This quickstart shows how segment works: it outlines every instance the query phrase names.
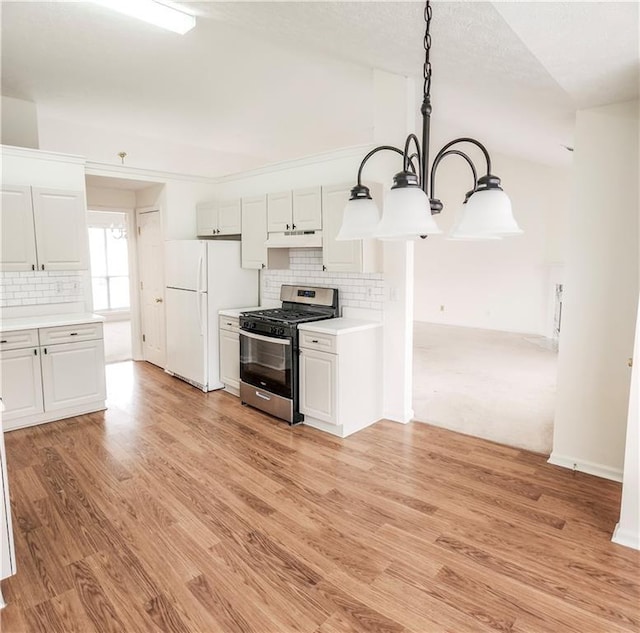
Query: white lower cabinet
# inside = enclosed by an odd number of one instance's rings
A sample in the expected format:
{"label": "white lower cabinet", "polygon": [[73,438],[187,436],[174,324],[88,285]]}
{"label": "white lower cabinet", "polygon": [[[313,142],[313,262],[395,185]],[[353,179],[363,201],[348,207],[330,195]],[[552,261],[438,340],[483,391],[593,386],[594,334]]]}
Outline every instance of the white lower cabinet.
{"label": "white lower cabinet", "polygon": [[42,380],[45,412],[85,406],[93,402],[106,399],[104,348],[102,339],[52,345],[41,348]]}
{"label": "white lower cabinet", "polygon": [[[1,395],[5,409],[3,416],[3,431],[20,428],[104,409],[106,394],[104,348],[101,322],[81,325],[44,328],[2,334],[0,361],[0,373]],[[21,340],[30,345],[14,350]]]}
{"label": "white lower cabinet", "polygon": [[337,424],[336,407],[336,387],[338,383],[338,370],[337,355],[305,348],[300,355],[300,409],[304,414],[332,424]]}
{"label": "white lower cabinet", "polygon": [[220,315],[219,341],[220,361],[220,380],[225,385],[225,389],[235,395],[239,395],[240,381],[240,360],[239,319],[235,317],[229,317]]}
{"label": "white lower cabinet", "polygon": [[371,324],[348,319],[331,319],[299,326],[300,361],[299,365],[300,385],[300,410],[305,416],[304,423],[339,436],[345,437],[382,419],[382,327],[379,323]]}
{"label": "white lower cabinet", "polygon": [[2,390],[2,397],[5,408],[3,414],[4,423],[18,418],[40,414],[44,412],[43,403],[42,378],[41,372],[40,351],[38,347],[29,347],[31,348],[11,350],[0,353],[0,363]]}

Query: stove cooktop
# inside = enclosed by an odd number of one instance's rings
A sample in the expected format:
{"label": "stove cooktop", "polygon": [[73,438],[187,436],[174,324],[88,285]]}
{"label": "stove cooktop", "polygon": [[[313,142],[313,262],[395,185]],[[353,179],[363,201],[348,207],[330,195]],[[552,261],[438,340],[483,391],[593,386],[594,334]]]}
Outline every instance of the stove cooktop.
{"label": "stove cooktop", "polygon": [[308,322],[330,318],[334,316],[332,311],[304,309],[275,308],[273,309],[254,311],[243,314],[244,317],[258,318],[261,320],[287,324],[294,324]]}

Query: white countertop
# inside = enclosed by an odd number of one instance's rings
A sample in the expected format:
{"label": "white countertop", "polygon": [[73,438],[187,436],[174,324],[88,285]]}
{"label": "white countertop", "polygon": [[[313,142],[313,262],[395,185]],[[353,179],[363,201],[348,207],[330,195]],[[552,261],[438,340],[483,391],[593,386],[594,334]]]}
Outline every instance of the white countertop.
{"label": "white countertop", "polygon": [[378,328],[382,328],[382,323],[378,321],[373,321],[350,318],[334,318],[314,322],[299,324],[298,330],[331,335],[339,335],[364,330]]}
{"label": "white countertop", "polygon": [[86,323],[101,322],[105,320],[102,316],[96,314],[86,313],[75,313],[71,314],[59,314],[22,317],[0,320],[0,331],[7,332],[29,329],[52,327],[70,325],[77,325]]}
{"label": "white countertop", "polygon": [[247,312],[268,309],[263,306],[254,307],[234,308],[219,310],[218,315],[224,316],[238,318],[242,312]]}

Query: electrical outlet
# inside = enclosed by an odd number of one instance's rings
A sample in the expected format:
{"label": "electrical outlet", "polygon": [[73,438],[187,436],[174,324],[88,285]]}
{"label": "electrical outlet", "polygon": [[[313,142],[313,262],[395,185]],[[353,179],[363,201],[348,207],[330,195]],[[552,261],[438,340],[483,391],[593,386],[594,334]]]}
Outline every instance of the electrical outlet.
{"label": "electrical outlet", "polygon": [[373,288],[369,286],[369,287],[366,288],[366,296],[370,298],[373,296]]}
{"label": "electrical outlet", "polygon": [[63,286],[62,282],[59,281],[55,283],[55,290],[56,294],[62,294],[63,290]]}

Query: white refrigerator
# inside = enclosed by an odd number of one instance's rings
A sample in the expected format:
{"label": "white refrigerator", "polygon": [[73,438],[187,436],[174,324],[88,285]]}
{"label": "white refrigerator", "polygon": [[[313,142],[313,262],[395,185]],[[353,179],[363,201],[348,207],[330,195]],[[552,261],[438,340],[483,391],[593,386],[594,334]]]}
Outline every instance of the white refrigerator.
{"label": "white refrigerator", "polygon": [[166,371],[205,391],[223,388],[219,375],[219,354],[218,311],[222,309],[257,306],[259,302],[259,284],[258,271],[241,269],[241,241],[176,240],[165,242],[165,284],[167,355]]}

